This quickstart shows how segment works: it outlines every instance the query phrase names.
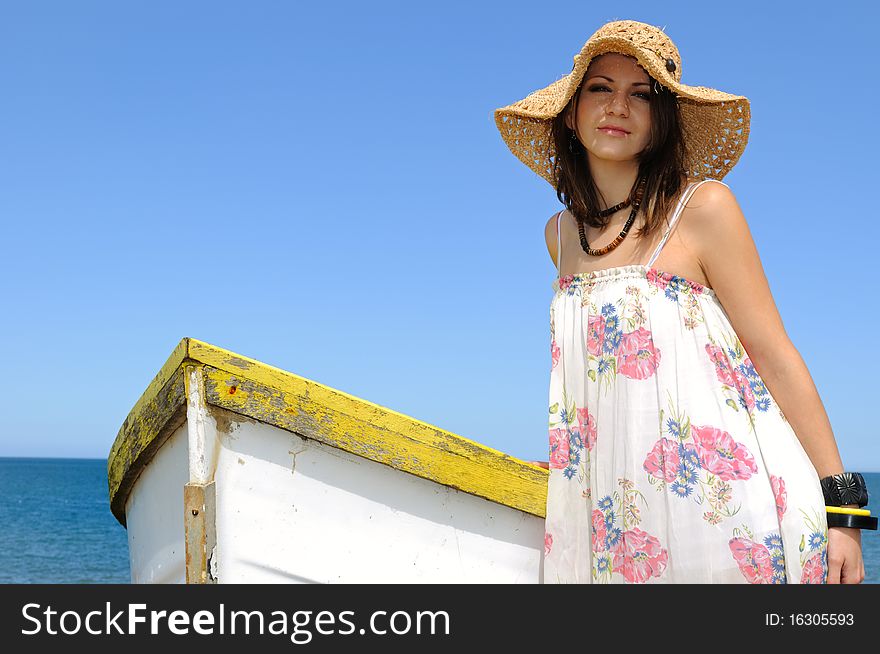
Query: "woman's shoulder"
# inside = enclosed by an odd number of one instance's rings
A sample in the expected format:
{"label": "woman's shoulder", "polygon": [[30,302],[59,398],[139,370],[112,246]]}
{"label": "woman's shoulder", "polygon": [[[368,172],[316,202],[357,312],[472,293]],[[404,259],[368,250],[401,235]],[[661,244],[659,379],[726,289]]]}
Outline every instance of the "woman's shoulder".
{"label": "woman's shoulder", "polygon": [[[707,179],[697,183],[696,188],[693,192],[691,198],[695,200],[699,199],[703,202],[716,202],[731,198],[735,199],[734,193],[728,184],[719,180],[711,179]],[[688,202],[689,207],[692,203]]]}
{"label": "woman's shoulder", "polygon": [[697,184],[685,206],[685,210],[696,216],[711,216],[719,212],[738,207],[737,199],[732,189],[725,183],[719,180],[709,179]]}
{"label": "woman's shoulder", "polygon": [[717,180],[708,180],[693,191],[682,213],[682,224],[691,241],[703,255],[725,251],[731,245],[730,239],[751,240],[746,220],[733,191],[728,185]]}

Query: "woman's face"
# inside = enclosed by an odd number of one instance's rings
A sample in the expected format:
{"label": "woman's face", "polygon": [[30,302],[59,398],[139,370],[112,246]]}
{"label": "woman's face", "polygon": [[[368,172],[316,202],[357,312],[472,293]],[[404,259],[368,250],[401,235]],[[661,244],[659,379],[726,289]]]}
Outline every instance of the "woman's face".
{"label": "woman's face", "polygon": [[[580,140],[591,158],[615,161],[626,161],[635,159],[649,144],[651,136],[651,91],[648,74],[640,67],[635,58],[615,53],[607,53],[592,60],[584,77],[577,104],[577,132]],[[566,118],[566,124],[571,130],[573,114],[571,108]],[[608,130],[609,126],[619,127],[626,131]]]}

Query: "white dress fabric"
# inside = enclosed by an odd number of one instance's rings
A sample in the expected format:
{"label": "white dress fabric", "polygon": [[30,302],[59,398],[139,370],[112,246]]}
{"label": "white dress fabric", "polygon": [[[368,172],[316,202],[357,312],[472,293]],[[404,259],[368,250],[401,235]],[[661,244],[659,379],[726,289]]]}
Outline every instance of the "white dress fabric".
{"label": "white dress fabric", "polygon": [[704,181],[690,184],[677,204],[665,234],[646,265],[636,264],[559,277],[554,281],[550,315],[552,361],[549,394],[549,468],[543,572],[543,583],[827,583],[827,527],[823,496],[816,471],[792,429],[751,362],[712,288],[652,267],[692,193]]}

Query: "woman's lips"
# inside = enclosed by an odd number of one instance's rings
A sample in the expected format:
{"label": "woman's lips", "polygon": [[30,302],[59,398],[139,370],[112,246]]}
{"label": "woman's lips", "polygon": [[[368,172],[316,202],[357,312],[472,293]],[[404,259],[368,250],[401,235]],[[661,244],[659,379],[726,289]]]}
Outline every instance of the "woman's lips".
{"label": "woman's lips", "polygon": [[629,133],[622,130],[607,128],[599,128],[599,130],[606,134],[613,136],[620,137],[625,137]]}

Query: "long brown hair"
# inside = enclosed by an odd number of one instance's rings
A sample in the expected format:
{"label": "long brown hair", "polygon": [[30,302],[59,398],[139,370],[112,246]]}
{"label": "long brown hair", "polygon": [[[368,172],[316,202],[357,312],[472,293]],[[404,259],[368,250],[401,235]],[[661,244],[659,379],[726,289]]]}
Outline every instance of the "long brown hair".
{"label": "long brown hair", "polygon": [[[631,199],[639,178],[647,177],[641,209],[646,215],[645,225],[634,233],[639,237],[648,237],[664,224],[672,206],[678,199],[686,184],[685,163],[687,156],[678,101],[675,94],[648,75],[650,85],[651,137],[649,144],[638,156],[639,166],[636,182],[630,192]],[[568,150],[572,132],[565,124],[565,114],[571,110],[576,117],[577,104],[583,84],[583,80],[566,107],[552,120],[551,135],[554,142],[556,154],[554,162],[557,185],[557,197],[578,220],[591,227],[604,228],[611,218],[596,218],[601,208],[598,190],[591,175],[586,151],[580,141],[574,141],[574,152]],[[660,93],[654,93],[655,83],[660,89]]]}

